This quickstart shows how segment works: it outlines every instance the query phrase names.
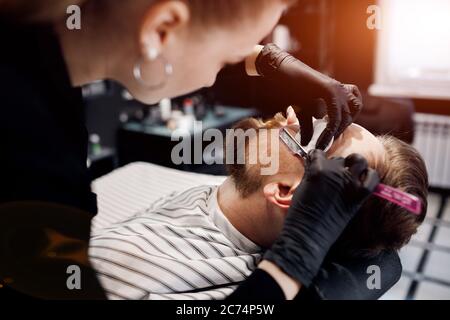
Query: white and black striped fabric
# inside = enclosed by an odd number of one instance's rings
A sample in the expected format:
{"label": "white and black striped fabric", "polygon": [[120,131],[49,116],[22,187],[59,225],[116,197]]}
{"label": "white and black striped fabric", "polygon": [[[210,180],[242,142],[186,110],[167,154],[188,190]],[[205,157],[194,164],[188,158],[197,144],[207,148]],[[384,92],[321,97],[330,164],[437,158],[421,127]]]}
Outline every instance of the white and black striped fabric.
{"label": "white and black striped fabric", "polygon": [[125,220],[139,211],[145,210],[156,200],[175,191],[181,191],[193,187],[201,185],[219,185],[227,178],[223,176],[217,176],[187,172],[148,163],[136,162],[120,168],[96,180],[92,184],[92,190],[97,194],[98,212],[92,223],[92,229],[94,233],[96,229],[106,227],[116,222]]}
{"label": "white and black striped fabric", "polygon": [[93,228],[89,253],[92,263],[109,298],[117,299],[222,299],[231,293],[238,284],[252,273],[260,259],[260,248],[237,231],[223,214],[217,204],[217,186],[198,186],[179,192],[175,192],[156,201],[145,209],[124,220]]}

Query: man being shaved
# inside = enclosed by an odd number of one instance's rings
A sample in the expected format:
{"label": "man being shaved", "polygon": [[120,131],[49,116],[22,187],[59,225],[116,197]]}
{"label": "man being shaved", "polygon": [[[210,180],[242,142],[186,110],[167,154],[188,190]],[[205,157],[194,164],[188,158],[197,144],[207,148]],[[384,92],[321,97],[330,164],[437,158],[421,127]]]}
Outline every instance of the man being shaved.
{"label": "man being shaved", "polygon": [[[264,176],[260,174],[260,164],[233,164],[228,166],[230,176],[219,186],[200,186],[166,196],[152,204],[147,210],[138,213],[129,219],[97,231],[91,238],[89,256],[103,287],[111,299],[223,299],[255,269],[265,249],[271,246],[280,232],[295,190],[302,180],[304,173],[303,160],[292,154],[284,144],[280,143],[277,150],[269,150],[279,154],[279,169],[276,174]],[[372,196],[363,207],[344,232],[332,250],[333,254],[345,256],[374,256],[385,250],[397,250],[406,244],[424,219],[427,207],[427,174],[424,162],[416,150],[409,145],[393,137],[385,136],[376,137],[360,126],[352,124],[328,151],[328,157],[344,157],[357,152],[366,158],[370,166],[378,172],[383,183],[417,196],[422,201],[422,212],[418,215],[412,214],[403,208]],[[279,114],[267,122],[251,118],[238,123],[236,128],[261,130],[281,128],[285,126],[299,124],[294,111],[290,107],[285,118]],[[253,139],[258,139],[258,145],[269,147],[271,135],[257,135]],[[244,146],[234,145],[238,150]],[[243,141],[246,145],[252,141]]]}

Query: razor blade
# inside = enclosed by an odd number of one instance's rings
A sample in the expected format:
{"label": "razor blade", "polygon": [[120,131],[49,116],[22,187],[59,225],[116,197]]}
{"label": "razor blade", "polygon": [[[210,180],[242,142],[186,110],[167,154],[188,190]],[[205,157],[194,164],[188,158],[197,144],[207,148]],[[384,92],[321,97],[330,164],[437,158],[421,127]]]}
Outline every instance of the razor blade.
{"label": "razor blade", "polygon": [[306,159],[308,155],[306,151],[290,132],[286,128],[282,128],[280,131],[280,138],[283,142],[293,154],[297,155],[302,158]]}

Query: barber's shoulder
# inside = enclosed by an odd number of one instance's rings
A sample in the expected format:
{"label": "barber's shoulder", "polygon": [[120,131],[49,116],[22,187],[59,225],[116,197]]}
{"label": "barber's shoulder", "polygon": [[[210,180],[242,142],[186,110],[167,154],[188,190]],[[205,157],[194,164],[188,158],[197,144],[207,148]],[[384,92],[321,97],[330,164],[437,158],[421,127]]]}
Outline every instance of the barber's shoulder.
{"label": "barber's shoulder", "polygon": [[39,89],[39,84],[33,75],[28,74],[20,68],[13,64],[9,64],[3,61],[4,62],[0,62],[0,99],[4,108],[2,108],[2,113],[18,112],[20,111],[17,107],[24,106],[28,106],[39,101],[42,97],[42,94]]}

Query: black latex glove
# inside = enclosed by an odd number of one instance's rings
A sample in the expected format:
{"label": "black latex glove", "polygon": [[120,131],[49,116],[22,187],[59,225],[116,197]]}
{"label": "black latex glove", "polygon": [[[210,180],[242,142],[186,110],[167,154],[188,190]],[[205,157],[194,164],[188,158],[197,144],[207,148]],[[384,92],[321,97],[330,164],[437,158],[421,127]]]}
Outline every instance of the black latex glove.
{"label": "black latex glove", "polygon": [[378,174],[373,170],[369,168],[367,162],[362,156],[354,154],[345,159],[341,158],[327,159],[325,153],[319,150],[314,150],[309,153],[305,166],[305,175],[294,195],[280,236],[271,248],[267,252],[264,258],[273,262],[281,268],[284,272],[300,282],[303,286],[308,287],[318,271],[331,246],[333,245],[362,204],[373,191],[379,182]]}
{"label": "black latex glove", "polygon": [[[311,68],[294,57],[283,51],[273,44],[265,46],[256,61],[256,68],[259,74],[272,81],[275,93],[283,98],[283,103],[297,106],[301,108],[300,121],[301,129],[302,145],[306,145],[310,142],[313,132],[312,117],[321,118],[327,113],[329,119],[327,128],[321,135],[316,145],[317,149],[324,150],[333,137],[337,138],[353,121],[360,112],[363,106],[362,101],[362,96],[357,87],[353,85],[345,85]],[[325,107],[319,102],[325,102]]]}

